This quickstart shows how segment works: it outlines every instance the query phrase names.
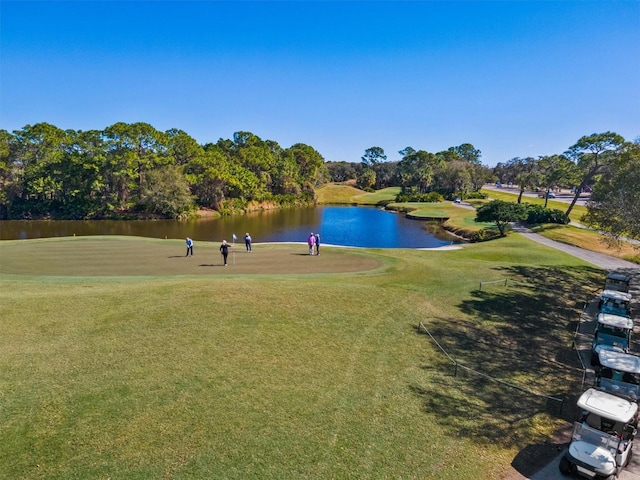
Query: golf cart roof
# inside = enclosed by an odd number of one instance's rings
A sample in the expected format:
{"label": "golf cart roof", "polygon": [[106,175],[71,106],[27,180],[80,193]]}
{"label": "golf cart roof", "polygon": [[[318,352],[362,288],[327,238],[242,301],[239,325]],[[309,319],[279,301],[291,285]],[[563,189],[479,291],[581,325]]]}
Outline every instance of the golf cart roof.
{"label": "golf cart roof", "polygon": [[599,350],[599,360],[602,366],[621,372],[636,373],[640,373],[640,357],[633,355],[610,350]]}
{"label": "golf cart roof", "polygon": [[581,395],[577,403],[578,407],[607,419],[623,423],[627,423],[637,414],[638,404],[608,393],[598,390],[594,388],[590,388]]}
{"label": "golf cart roof", "polygon": [[611,272],[606,275],[606,280],[615,280],[624,282],[628,282],[632,279],[631,275],[619,272]]}
{"label": "golf cart roof", "polygon": [[606,313],[599,313],[597,319],[598,323],[604,325],[611,327],[624,329],[629,330],[633,329],[634,325],[633,320],[627,317]]}
{"label": "golf cart roof", "polygon": [[631,294],[624,292],[617,291],[613,290],[604,290],[600,295],[600,299],[611,299],[616,300],[622,302],[631,302]]}

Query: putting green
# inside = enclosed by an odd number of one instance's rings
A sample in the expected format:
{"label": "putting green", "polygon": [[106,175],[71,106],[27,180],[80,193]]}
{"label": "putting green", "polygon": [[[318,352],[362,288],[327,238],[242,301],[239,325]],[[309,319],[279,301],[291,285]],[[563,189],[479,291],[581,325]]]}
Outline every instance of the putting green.
{"label": "putting green", "polygon": [[90,236],[8,241],[0,242],[0,274],[39,276],[156,276],[179,275],[292,274],[344,273],[376,270],[384,265],[381,259],[361,249],[322,246],[320,256],[309,256],[307,244],[255,244],[252,253],[246,252],[244,245],[237,244],[230,249],[227,268],[223,264],[218,243],[196,242],[193,257],[185,257],[186,247],[183,240],[164,240],[119,236]]}

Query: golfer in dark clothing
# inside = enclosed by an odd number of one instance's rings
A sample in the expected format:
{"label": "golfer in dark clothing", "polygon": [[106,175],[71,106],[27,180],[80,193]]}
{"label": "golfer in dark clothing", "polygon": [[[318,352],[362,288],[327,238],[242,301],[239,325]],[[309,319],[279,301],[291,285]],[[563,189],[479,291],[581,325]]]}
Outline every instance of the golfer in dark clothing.
{"label": "golfer in dark clothing", "polygon": [[315,243],[316,255],[319,255],[320,251],[320,235],[316,233],[315,236]]}
{"label": "golfer in dark clothing", "polygon": [[247,252],[251,252],[252,250],[252,241],[251,237],[248,232],[247,232],[245,236],[244,237],[246,249]]}
{"label": "golfer in dark clothing", "polygon": [[227,259],[229,251],[229,246],[225,239],[223,241],[220,247],[220,251],[223,257],[224,261],[224,266],[227,266]]}

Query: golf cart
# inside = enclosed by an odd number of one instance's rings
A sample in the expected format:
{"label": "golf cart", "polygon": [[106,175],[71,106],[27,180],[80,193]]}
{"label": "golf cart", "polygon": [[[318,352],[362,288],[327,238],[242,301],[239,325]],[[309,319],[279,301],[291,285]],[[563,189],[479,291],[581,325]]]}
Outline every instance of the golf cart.
{"label": "golf cart", "polygon": [[599,366],[599,353],[603,350],[610,350],[624,353],[628,353],[632,333],[634,325],[633,320],[628,317],[605,313],[599,313],[597,316],[597,323],[592,343],[591,366]]}
{"label": "golf cart", "polygon": [[560,462],[559,467],[561,473],[567,475],[575,473],[592,478],[613,479],[617,476],[630,460],[634,438],[636,433],[638,404],[609,393],[591,388],[582,394],[576,405],[584,411],[579,420],[575,422],[571,441],[568,448]]}
{"label": "golf cart", "polygon": [[595,386],[601,390],[615,394],[637,402],[640,398],[640,357],[633,355],[610,350],[601,350],[599,354],[599,362],[601,367],[596,370],[596,375]]}
{"label": "golf cart", "polygon": [[600,294],[600,298],[598,306],[600,312],[630,317],[631,315],[631,309],[630,305],[631,299],[631,294],[614,290],[605,290]]}
{"label": "golf cart", "polygon": [[627,274],[616,272],[612,272],[606,275],[605,282],[605,290],[614,290],[622,292],[629,292],[631,279],[632,277]]}

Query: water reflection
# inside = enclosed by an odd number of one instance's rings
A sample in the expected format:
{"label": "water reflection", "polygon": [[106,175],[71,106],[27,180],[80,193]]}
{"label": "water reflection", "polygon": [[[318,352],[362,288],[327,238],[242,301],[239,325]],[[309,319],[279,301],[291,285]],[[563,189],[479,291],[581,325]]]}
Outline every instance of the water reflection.
{"label": "water reflection", "polygon": [[152,221],[0,221],[0,240],[97,235],[126,235],[156,238],[184,238],[188,236],[197,241],[231,241],[234,233],[240,242],[246,232],[250,232],[254,242],[304,242],[310,232],[321,233],[321,243],[376,248],[413,248],[436,247],[460,242],[440,229],[419,221],[407,219],[402,215],[370,207],[325,206],[314,208],[302,208],[257,212],[245,215],[218,219],[203,219],[179,222],[170,220]]}

